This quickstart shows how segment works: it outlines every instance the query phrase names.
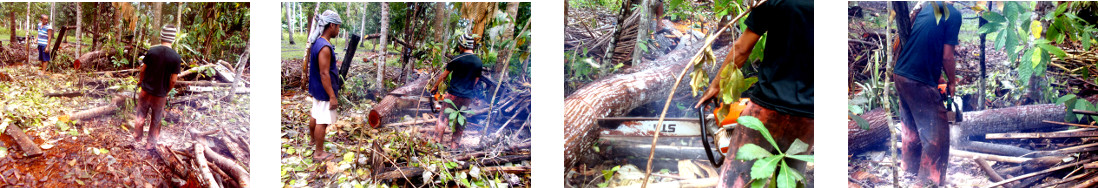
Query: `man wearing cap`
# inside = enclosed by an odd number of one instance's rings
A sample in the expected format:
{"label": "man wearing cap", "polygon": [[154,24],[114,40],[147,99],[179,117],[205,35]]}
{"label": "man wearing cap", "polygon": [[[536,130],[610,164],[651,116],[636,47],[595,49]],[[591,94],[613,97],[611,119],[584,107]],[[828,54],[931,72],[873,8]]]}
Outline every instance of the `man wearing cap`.
{"label": "man wearing cap", "polygon": [[37,28],[38,33],[37,42],[37,47],[39,55],[39,60],[44,71],[50,59],[49,51],[48,45],[52,38],[53,31],[52,27],[49,23],[49,17],[44,14],[40,16],[40,22]]}
{"label": "man wearing cap", "polygon": [[[148,50],[144,56],[140,69],[139,78],[139,85],[142,89],[138,98],[137,109],[137,117],[134,131],[135,136],[134,142],[140,141],[145,123],[150,123],[148,135],[148,140],[145,147],[147,149],[154,149],[161,126],[161,120],[166,101],[166,97],[169,92],[175,85],[178,73],[180,73],[182,61],[180,56],[171,46],[175,39],[177,30],[174,25],[168,24],[162,28],[161,35],[161,45],[152,47]],[[152,117],[146,120],[146,116]]]}
{"label": "man wearing cap", "polygon": [[309,126],[312,139],[315,149],[312,157],[316,160],[326,160],[332,157],[329,153],[325,152],[323,145],[325,140],[326,127],[336,120],[338,104],[338,99],[334,97],[339,90],[340,80],[337,76],[337,67],[335,58],[334,47],[330,42],[331,38],[337,36],[342,22],[338,14],[334,11],[330,10],[326,10],[315,18],[316,25],[309,37],[309,42],[311,45],[308,50],[309,52],[308,71],[308,91],[312,98],[312,103]]}
{"label": "man wearing cap", "polygon": [[[443,109],[448,108],[452,108],[457,111],[463,106],[470,104],[477,95],[477,91],[475,87],[481,76],[483,66],[480,58],[473,54],[473,49],[475,49],[475,42],[474,37],[467,33],[461,36],[458,49],[462,53],[448,62],[443,72],[434,80],[438,80],[432,86],[432,94],[449,75],[450,79],[448,83],[447,92],[444,99],[449,99],[454,104],[447,103],[443,104]],[[449,118],[448,114],[442,111],[436,124],[437,142],[442,142],[444,133],[446,128],[450,127]],[[455,123],[453,127],[453,133],[451,136],[449,147],[453,148],[458,147],[463,134],[464,126],[459,124]]]}

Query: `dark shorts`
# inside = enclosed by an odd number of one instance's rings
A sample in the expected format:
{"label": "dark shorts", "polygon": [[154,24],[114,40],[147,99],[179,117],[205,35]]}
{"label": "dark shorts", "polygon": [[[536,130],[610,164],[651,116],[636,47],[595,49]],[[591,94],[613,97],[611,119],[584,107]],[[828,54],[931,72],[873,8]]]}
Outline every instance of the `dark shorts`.
{"label": "dark shorts", "polygon": [[39,60],[47,62],[50,61],[50,54],[44,51],[48,47],[45,45],[38,45],[37,49],[38,49],[39,56]]}

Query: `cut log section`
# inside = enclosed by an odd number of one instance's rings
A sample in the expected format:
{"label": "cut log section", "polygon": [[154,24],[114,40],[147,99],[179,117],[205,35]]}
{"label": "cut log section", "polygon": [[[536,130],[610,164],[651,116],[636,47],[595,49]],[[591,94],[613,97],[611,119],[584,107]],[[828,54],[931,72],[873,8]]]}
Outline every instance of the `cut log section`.
{"label": "cut log section", "polygon": [[85,120],[94,118],[105,115],[113,114],[118,108],[124,102],[131,97],[132,93],[126,92],[117,94],[112,98],[111,102],[105,105],[85,110],[70,114],[69,118],[73,120]]}
{"label": "cut log section", "polygon": [[[417,79],[408,83],[403,86],[392,91],[387,95],[371,110],[377,113],[381,118],[380,123],[388,123],[401,119],[396,114],[400,113],[401,110],[409,108],[414,108],[416,103],[420,101],[420,93],[423,92],[430,79],[429,76],[421,76]],[[431,104],[424,104],[424,106],[430,107]]]}
{"label": "cut log section", "polygon": [[28,136],[25,133],[22,129],[15,125],[8,125],[5,131],[5,134],[13,138],[13,139],[24,153],[25,156],[30,157],[35,157],[41,155],[43,152],[35,142]]}
{"label": "cut log section", "polygon": [[[623,115],[631,110],[644,104],[666,99],[674,81],[676,73],[682,70],[689,62],[691,58],[703,44],[699,42],[687,48],[677,49],[667,55],[648,63],[652,66],[639,66],[647,69],[633,73],[617,75],[596,81],[584,86],[565,99],[564,105],[565,163],[566,167],[572,167],[577,165],[582,157],[592,153],[591,147],[598,137],[598,126],[595,119]],[[714,50],[719,58],[718,62],[722,61],[729,49]],[[679,87],[684,90],[690,87]]]}

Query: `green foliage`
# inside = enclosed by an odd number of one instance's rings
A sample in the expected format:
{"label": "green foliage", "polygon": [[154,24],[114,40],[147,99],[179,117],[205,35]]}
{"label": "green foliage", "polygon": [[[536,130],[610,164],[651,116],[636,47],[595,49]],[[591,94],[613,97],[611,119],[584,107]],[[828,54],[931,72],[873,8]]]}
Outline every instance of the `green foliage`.
{"label": "green foliage", "polygon": [[1062,96],[1055,101],[1057,104],[1061,104],[1065,106],[1066,113],[1065,116],[1064,121],[1069,122],[1084,122],[1085,118],[1089,117],[1090,120],[1098,120],[1098,116],[1079,114],[1072,112],[1076,109],[1080,110],[1093,111],[1098,111],[1098,104],[1092,103],[1084,99],[1079,99],[1076,95],[1072,94],[1067,94],[1069,95]]}
{"label": "green foliage", "polygon": [[[764,187],[766,183],[765,179],[770,179],[771,186],[775,186],[782,188],[796,188],[797,182],[803,180],[803,176],[787,165],[786,158],[808,162],[814,162],[814,155],[800,154],[808,151],[810,146],[797,138],[785,152],[776,149],[778,154],[772,154],[767,150],[757,145],[749,143],[744,145],[738,149],[735,155],[735,160],[755,160],[751,168],[750,176],[753,181],[751,187]],[[769,142],[773,148],[779,148],[777,144],[767,129],[757,118],[750,116],[742,116],[736,120],[744,127],[758,131]],[[776,171],[779,173],[775,178],[774,174]]]}
{"label": "green foliage", "polygon": [[448,117],[449,125],[452,130],[457,131],[455,126],[464,126],[466,122],[466,116],[470,115],[472,112],[471,110],[467,110],[465,106],[461,106],[460,109],[456,109],[452,108],[454,106],[458,106],[453,103],[453,101],[449,99],[445,99],[444,102],[448,103],[451,107],[446,108],[444,112]]}
{"label": "green foliage", "polygon": [[602,170],[603,179],[602,183],[597,184],[598,187],[602,188],[609,187],[609,185],[614,174],[619,170],[620,166],[616,166],[610,169]]}
{"label": "green foliage", "polygon": [[[1063,58],[1067,54],[1058,47],[1051,44],[1055,41],[1062,41],[1064,37],[1063,32],[1075,32],[1074,27],[1065,27],[1075,23],[1063,21],[1069,19],[1072,15],[1064,12],[1063,5],[1054,12],[1045,17],[1049,20],[1060,20],[1052,22],[1046,34],[1041,36],[1043,28],[1042,23],[1036,20],[1030,21],[1033,10],[1033,5],[1023,5],[1019,2],[1004,2],[1002,13],[998,13],[990,11],[985,12],[981,16],[989,22],[977,30],[981,33],[998,33],[995,40],[996,48],[1003,48],[1011,60],[1019,62],[1015,69],[1018,73],[1020,85],[1024,87],[1029,87],[1030,78],[1034,76],[1043,76],[1053,55]],[[1083,35],[1071,34],[1069,38],[1077,38]],[[1035,40],[1029,40],[1032,36]],[[1023,54],[1018,57],[1018,53]]]}

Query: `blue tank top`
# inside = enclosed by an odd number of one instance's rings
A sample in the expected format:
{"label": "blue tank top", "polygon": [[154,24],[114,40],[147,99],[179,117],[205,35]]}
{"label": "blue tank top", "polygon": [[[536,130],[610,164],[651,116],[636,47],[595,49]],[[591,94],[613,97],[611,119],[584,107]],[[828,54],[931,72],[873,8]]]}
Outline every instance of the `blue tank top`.
{"label": "blue tank top", "polygon": [[318,58],[319,60],[319,53],[323,47],[329,47],[330,55],[330,61],[329,72],[331,84],[334,92],[338,93],[340,88],[341,82],[339,77],[335,59],[334,46],[332,45],[326,40],[322,38],[317,38],[310,49],[309,72],[308,92],[316,99],[320,101],[329,101],[330,97],[326,92],[321,82],[320,68]]}

